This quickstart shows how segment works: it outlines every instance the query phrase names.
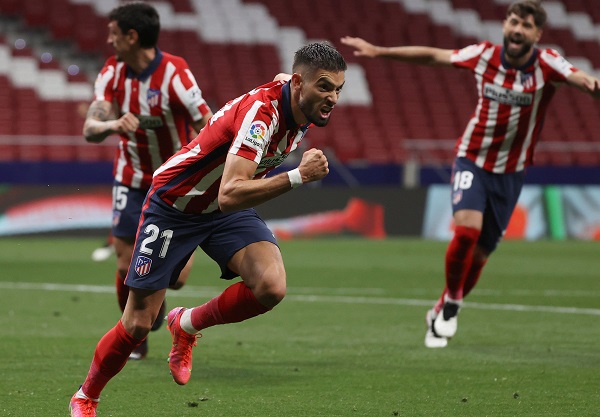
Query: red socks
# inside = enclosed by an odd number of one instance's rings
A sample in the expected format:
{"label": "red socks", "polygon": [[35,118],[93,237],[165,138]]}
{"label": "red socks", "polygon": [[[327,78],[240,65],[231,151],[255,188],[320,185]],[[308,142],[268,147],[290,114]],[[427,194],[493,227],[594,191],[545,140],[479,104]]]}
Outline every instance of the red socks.
{"label": "red socks", "polygon": [[141,344],[143,340],[137,340],[127,333],[120,320],[116,326],[104,335],[97,345],[92,363],[86,379],[81,389],[87,397],[93,399],[98,399],[102,391],[110,379],[116,375],[126,364],[130,354],[135,348]]}
{"label": "red socks", "polygon": [[456,226],[454,235],[447,249],[445,261],[446,278],[447,294],[450,299],[459,300],[463,298],[463,290],[464,280],[470,267],[472,260],[472,255],[480,234],[480,230],[474,228],[462,226]]}
{"label": "red socks", "polygon": [[205,328],[220,324],[240,322],[267,312],[271,310],[259,303],[250,289],[242,282],[238,282],[225,289],[223,293],[204,304],[193,309],[191,313],[191,324],[197,330],[201,330]]}
{"label": "red socks", "polygon": [[487,262],[487,259],[482,262],[477,262],[473,261],[466,276],[463,287],[463,297],[466,297],[476,285],[478,281],[481,274],[483,268]]}
{"label": "red socks", "polygon": [[115,283],[117,295],[117,298],[121,311],[124,312],[128,297],[129,293],[129,286],[125,285],[124,280],[120,275],[118,271],[116,272]]}

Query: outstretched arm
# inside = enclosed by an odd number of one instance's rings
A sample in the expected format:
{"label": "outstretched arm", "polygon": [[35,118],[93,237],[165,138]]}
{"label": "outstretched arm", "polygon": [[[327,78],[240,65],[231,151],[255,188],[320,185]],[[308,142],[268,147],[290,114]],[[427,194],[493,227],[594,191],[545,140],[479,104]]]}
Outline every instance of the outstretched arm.
{"label": "outstretched arm", "polygon": [[570,75],[567,79],[568,84],[578,88],[582,91],[587,93],[596,99],[600,99],[600,79],[594,77],[581,70],[578,70]]}
{"label": "outstretched arm", "polygon": [[253,179],[257,164],[252,161],[237,155],[229,153],[226,160],[218,197],[219,208],[223,212],[229,212],[252,207],[270,200],[289,191],[300,183],[292,184],[292,179],[306,183],[316,181],[325,177],[329,172],[327,159],[322,151],[313,148],[305,152],[297,169],[289,172],[296,174],[282,173],[268,178],[255,180]]}
{"label": "outstretched arm", "polygon": [[374,45],[361,38],[346,36],[340,39],[342,43],[355,48],[354,56],[375,58],[378,57],[397,60],[409,63],[429,65],[451,65],[451,55],[454,50],[423,46],[408,46],[386,47]]}

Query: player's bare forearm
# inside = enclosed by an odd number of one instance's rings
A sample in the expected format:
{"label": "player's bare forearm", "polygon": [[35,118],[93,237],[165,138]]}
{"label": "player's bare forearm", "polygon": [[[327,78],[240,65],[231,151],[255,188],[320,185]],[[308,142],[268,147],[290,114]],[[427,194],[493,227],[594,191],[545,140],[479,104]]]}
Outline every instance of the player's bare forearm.
{"label": "player's bare forearm", "polygon": [[83,127],[83,134],[87,142],[97,143],[101,142],[108,136],[114,132],[112,124],[108,120],[110,117],[111,106],[109,102],[95,101],[90,104]]}
{"label": "player's bare forearm", "polygon": [[[292,178],[287,172],[269,178],[252,180],[257,164],[236,155],[229,155],[226,161],[218,198],[220,211],[228,212],[256,206],[275,198],[293,189]],[[321,150],[311,149],[304,153],[296,172],[298,185],[319,180],[325,177],[329,172],[327,159]]]}
{"label": "player's bare forearm", "polygon": [[[140,118],[130,112],[124,114],[116,120],[106,120],[109,114],[105,105],[95,108],[93,103],[84,124],[84,136],[88,142],[99,143],[108,136],[115,133],[121,134],[125,134],[136,131],[140,125]],[[110,104],[104,101],[99,103]]]}
{"label": "player's bare forearm", "polygon": [[100,143],[107,137],[116,131],[110,127],[113,121],[101,121],[93,119],[87,119],[84,124],[83,130],[83,134],[87,142],[96,143]]}
{"label": "player's bare forearm", "polygon": [[283,173],[269,178],[255,180],[238,178],[221,184],[218,200],[221,212],[230,212],[240,210],[257,206],[284,194],[292,189],[287,173]]}

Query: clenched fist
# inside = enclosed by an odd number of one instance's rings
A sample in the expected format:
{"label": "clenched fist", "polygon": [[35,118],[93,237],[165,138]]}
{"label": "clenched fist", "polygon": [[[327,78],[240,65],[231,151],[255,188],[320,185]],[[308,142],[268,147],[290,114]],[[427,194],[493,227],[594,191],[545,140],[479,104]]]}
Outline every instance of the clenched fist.
{"label": "clenched fist", "polygon": [[323,179],[329,173],[328,162],[327,158],[321,150],[313,148],[304,152],[302,159],[298,167],[304,183],[316,181]]}

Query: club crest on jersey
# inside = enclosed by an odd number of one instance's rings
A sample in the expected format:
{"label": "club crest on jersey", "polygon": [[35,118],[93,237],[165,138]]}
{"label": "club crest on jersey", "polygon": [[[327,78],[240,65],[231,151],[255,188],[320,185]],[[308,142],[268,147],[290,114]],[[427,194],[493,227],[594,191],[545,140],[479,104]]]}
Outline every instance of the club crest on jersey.
{"label": "club crest on jersey", "polygon": [[522,83],[524,89],[529,89],[533,87],[534,83],[533,73],[521,73],[521,85]]}
{"label": "club crest on jersey", "polygon": [[155,107],[159,105],[160,103],[161,94],[160,90],[153,89],[149,89],[147,93],[147,100],[149,107]]}
{"label": "club crest on jersey", "polygon": [[144,256],[138,256],[136,260],[135,266],[135,270],[137,274],[141,277],[146,275],[150,272],[152,261],[151,259]]}
{"label": "club crest on jersey", "polygon": [[261,121],[254,121],[245,136],[244,141],[249,143],[253,148],[262,148],[264,145],[265,139],[267,136],[268,129],[265,123]]}

